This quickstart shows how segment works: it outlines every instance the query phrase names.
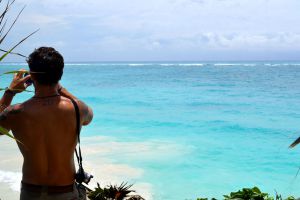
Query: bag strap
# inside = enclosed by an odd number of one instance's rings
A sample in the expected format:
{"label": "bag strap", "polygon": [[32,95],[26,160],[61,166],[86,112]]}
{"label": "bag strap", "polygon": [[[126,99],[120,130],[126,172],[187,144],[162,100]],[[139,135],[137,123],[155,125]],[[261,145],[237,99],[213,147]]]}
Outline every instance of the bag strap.
{"label": "bag strap", "polygon": [[71,101],[74,106],[75,110],[76,118],[76,132],[78,140],[78,152],[76,148],[75,147],[76,158],[77,156],[77,161],[79,166],[79,170],[82,170],[83,172],[82,162],[82,158],[80,144],[80,132],[81,128],[80,123],[80,115],[79,108],[77,103],[74,99],[70,98]]}

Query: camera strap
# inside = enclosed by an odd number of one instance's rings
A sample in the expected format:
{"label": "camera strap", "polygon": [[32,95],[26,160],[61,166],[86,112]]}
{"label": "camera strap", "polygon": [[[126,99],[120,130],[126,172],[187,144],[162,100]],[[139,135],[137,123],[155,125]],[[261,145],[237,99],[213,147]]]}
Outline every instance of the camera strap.
{"label": "camera strap", "polygon": [[76,115],[76,132],[78,140],[78,152],[76,148],[75,149],[75,153],[76,155],[79,168],[79,171],[84,172],[82,164],[82,158],[80,144],[80,132],[81,128],[80,123],[80,114],[78,105],[75,100],[74,101],[71,97],[70,99],[74,106]]}

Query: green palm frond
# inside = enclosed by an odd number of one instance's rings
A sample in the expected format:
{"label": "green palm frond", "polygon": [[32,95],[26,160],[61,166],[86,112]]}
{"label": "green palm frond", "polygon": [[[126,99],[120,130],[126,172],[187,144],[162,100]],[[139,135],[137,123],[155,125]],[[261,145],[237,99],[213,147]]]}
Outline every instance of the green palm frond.
{"label": "green palm frond", "polygon": [[[31,93],[35,91],[27,90],[23,90],[14,89],[12,90],[18,92],[18,91],[31,92]],[[2,91],[6,90],[6,88],[0,88],[0,91]]]}
{"label": "green palm frond", "polygon": [[289,148],[293,148],[300,143],[300,137],[296,139],[289,147]]}
{"label": "green palm frond", "polygon": [[[16,55],[26,58],[28,57],[24,55],[23,54],[14,52],[10,52],[10,54]],[[4,53],[9,52],[5,50],[0,48],[1,53],[2,52],[6,52]]]}
{"label": "green palm frond", "polygon": [[135,191],[133,190],[128,190],[133,186],[126,183],[122,182],[120,186],[114,185],[110,185],[104,188],[101,188],[99,183],[97,183],[97,186],[94,191],[90,191],[88,197],[92,200],[107,200],[111,199],[118,200],[122,200],[129,196],[127,195],[130,193]]}
{"label": "green palm frond", "polygon": [[[19,18],[25,7],[25,6],[21,9],[10,25],[8,29],[6,29],[6,26],[9,18],[6,17],[8,12],[13,4],[14,4],[15,0],[7,0],[6,4],[4,5],[4,9],[0,15],[0,45],[5,40],[15,24]],[[4,54],[0,56],[0,61],[1,61],[9,54],[13,54],[24,57],[27,57],[23,55],[22,54],[13,52],[13,50],[26,40],[31,36],[36,33],[39,29],[38,29],[25,37],[16,44],[9,50],[7,51],[0,48],[0,51],[4,52]],[[24,144],[21,142],[17,139],[6,129],[2,127],[0,127],[0,133],[9,137],[13,139],[22,144]],[[8,72],[3,73],[5,74],[12,74],[20,72],[18,71],[10,71]],[[0,92],[1,91],[5,90],[5,88],[0,88]],[[33,91],[24,90],[27,92],[31,92]],[[0,0],[0,3],[3,3],[2,0]]]}
{"label": "green palm frond", "polygon": [[10,134],[8,130],[0,126],[0,133],[6,135],[11,138],[15,139],[13,135]]}
{"label": "green palm frond", "polygon": [[13,139],[17,142],[23,145],[24,145],[22,142],[17,139],[6,129],[0,126],[0,133],[9,137]]}
{"label": "green palm frond", "polygon": [[38,31],[40,30],[38,28],[37,30],[33,32],[24,38],[20,41],[13,47],[8,51],[0,57],[0,61],[1,61],[9,54],[18,46],[22,43],[27,39]]}
{"label": "green palm frond", "polygon": [[12,70],[14,71],[9,71],[2,74],[1,73],[1,77],[3,75],[11,74],[22,73],[28,73],[30,72],[26,71]]}

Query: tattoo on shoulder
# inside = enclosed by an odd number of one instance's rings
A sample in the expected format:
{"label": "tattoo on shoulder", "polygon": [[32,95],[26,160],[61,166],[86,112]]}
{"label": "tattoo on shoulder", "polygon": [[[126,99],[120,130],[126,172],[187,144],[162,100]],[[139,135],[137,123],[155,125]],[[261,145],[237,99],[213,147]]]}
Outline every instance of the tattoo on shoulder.
{"label": "tattoo on shoulder", "polygon": [[85,120],[90,121],[92,118],[89,108],[84,102],[80,101],[80,102],[83,106],[83,111],[82,109],[83,113],[82,113],[85,119]]}
{"label": "tattoo on shoulder", "polygon": [[1,113],[0,114],[0,121],[6,120],[9,114],[10,115],[14,115],[22,112],[25,109],[21,106],[17,105],[12,105],[14,106],[10,106],[7,108]]}

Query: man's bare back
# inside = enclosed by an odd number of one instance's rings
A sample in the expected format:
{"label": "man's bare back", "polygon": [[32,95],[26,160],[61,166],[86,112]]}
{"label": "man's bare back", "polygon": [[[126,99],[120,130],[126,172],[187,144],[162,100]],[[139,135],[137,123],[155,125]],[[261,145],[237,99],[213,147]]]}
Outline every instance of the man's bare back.
{"label": "man's bare back", "polygon": [[[74,151],[77,143],[76,120],[75,107],[70,99],[75,100],[79,106],[80,118],[80,126],[89,124],[93,116],[93,112],[86,104],[79,100],[64,88],[58,82],[62,76],[63,60],[60,54],[52,48],[43,47],[31,53],[32,63],[29,62],[30,72],[30,76],[23,77],[24,70],[20,70],[19,73],[15,74],[12,82],[4,94],[0,101],[0,126],[8,130],[11,130],[18,142],[17,143],[24,159],[22,171],[23,172],[22,183],[37,186],[53,186],[57,188],[57,186],[69,186],[74,184],[75,176]],[[20,104],[9,106],[15,94],[25,90],[29,79],[33,80],[35,91],[34,96],[28,100]],[[40,62],[45,62],[45,66],[49,67],[48,71],[36,73],[34,70],[41,70],[38,68],[45,67]],[[21,192],[21,199],[31,199],[30,193]],[[53,58],[53,63],[48,60],[50,54]],[[67,193],[63,193],[60,199],[64,199]],[[57,66],[62,67],[58,69],[51,69]],[[75,193],[70,194],[73,198]]]}
{"label": "man's bare back", "polygon": [[[2,114],[0,118],[0,123],[6,124],[6,128],[11,130],[16,138],[23,143],[18,143],[19,148],[24,158],[23,169],[23,181],[27,183],[42,185],[67,185],[74,182],[75,167],[74,164],[74,151],[77,143],[75,110],[71,100],[63,96],[54,95],[50,97],[34,97],[23,103],[12,106],[6,109]],[[77,100],[81,113],[81,124],[87,123],[86,116],[84,116],[88,108],[81,102]],[[13,123],[7,123],[8,121]]]}
{"label": "man's bare back", "polygon": [[17,113],[13,115],[15,123],[11,128],[16,138],[18,138],[24,144],[19,144],[19,147],[24,158],[23,169],[23,182],[41,185],[68,185],[73,183],[75,171],[73,155],[77,140],[76,133],[76,121],[74,107],[70,100],[64,97],[58,96],[39,99],[33,98],[20,105],[14,106],[14,108]]}

